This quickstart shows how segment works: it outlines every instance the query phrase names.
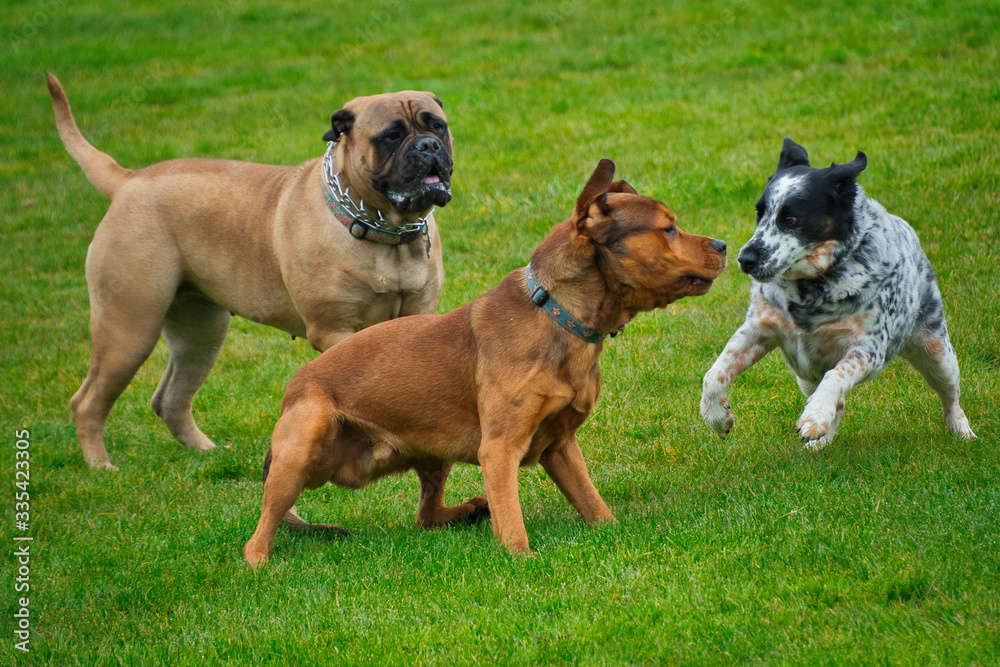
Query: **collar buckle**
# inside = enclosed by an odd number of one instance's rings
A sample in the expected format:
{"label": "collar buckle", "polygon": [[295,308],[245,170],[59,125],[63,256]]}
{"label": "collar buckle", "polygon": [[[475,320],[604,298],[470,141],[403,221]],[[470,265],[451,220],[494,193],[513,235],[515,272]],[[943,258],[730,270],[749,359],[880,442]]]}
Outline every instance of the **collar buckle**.
{"label": "collar buckle", "polygon": [[538,284],[531,293],[531,299],[537,306],[542,306],[549,300],[549,293]]}
{"label": "collar buckle", "polygon": [[353,237],[360,239],[364,239],[368,232],[368,227],[363,223],[359,221],[353,221],[349,227],[349,231]]}

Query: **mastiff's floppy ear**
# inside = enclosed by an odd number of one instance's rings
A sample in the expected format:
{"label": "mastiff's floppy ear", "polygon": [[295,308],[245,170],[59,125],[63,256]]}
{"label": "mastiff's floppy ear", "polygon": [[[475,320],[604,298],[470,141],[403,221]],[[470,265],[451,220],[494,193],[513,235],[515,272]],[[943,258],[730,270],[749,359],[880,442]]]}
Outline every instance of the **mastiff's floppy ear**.
{"label": "mastiff's floppy ear", "polygon": [[328,130],[323,136],[323,141],[337,141],[341,135],[349,133],[355,121],[356,117],[354,112],[345,108],[342,108],[334,113],[331,117],[331,130]]}

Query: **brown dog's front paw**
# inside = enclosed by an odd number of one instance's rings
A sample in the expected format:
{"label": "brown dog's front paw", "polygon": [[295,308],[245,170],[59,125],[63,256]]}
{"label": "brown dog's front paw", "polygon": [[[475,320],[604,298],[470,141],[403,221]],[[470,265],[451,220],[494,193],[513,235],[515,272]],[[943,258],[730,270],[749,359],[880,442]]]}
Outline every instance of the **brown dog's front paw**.
{"label": "brown dog's front paw", "polygon": [[533,553],[529,547],[526,540],[522,542],[519,541],[515,542],[513,541],[507,544],[507,548],[510,554],[516,556],[533,557]]}

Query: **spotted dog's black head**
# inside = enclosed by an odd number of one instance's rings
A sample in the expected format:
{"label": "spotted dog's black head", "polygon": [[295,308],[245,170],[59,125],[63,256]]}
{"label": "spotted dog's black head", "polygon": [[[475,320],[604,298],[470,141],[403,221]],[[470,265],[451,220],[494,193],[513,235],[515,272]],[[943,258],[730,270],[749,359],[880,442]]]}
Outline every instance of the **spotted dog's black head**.
{"label": "spotted dog's black head", "polygon": [[839,165],[835,163],[824,169],[811,167],[806,150],[789,138],[785,138],[776,171],[769,181],[756,205],[757,227],[751,238],[742,249],[738,257],[740,269],[759,282],[767,282],[778,276],[791,280],[815,278],[824,274],[835,261],[843,245],[851,236],[854,226],[854,205],[858,189],[854,179],[867,167],[867,156],[861,151],[850,163]]}

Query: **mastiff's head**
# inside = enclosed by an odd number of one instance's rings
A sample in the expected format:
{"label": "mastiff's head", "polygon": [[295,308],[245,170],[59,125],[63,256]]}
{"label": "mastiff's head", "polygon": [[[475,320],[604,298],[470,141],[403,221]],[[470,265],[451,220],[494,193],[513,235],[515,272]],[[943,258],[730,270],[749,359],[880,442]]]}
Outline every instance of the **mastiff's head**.
{"label": "mastiff's head", "polygon": [[331,129],[324,134],[323,140],[335,142],[336,168],[368,207],[410,218],[426,215],[434,206],[444,206],[450,201],[454,141],[449,130],[441,100],[429,92],[404,91],[356,98],[331,115]]}

